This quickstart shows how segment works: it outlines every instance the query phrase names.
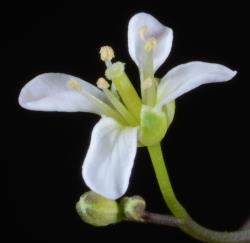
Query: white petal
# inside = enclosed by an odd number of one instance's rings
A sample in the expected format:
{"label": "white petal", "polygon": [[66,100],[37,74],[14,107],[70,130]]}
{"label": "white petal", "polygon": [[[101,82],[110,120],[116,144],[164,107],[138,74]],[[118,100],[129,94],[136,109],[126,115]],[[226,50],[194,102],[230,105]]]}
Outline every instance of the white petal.
{"label": "white petal", "polygon": [[133,127],[123,127],[114,120],[110,118],[104,117],[94,127],[91,138],[90,146],[83,164],[82,173],[85,182],[91,189],[99,194],[111,199],[116,199],[122,196],[127,191],[130,176],[136,154],[137,142],[137,128]]}
{"label": "white petal", "polygon": [[166,59],[171,51],[173,36],[173,30],[161,24],[159,21],[149,14],[143,13],[138,13],[131,18],[129,22],[128,29],[128,43],[129,53],[134,62],[137,64],[139,68],[141,67],[144,49],[144,45],[142,40],[139,34],[139,30],[142,26],[146,26],[147,30],[145,33],[145,40],[149,37],[155,37],[157,41],[157,44],[155,48],[153,53],[153,57],[154,71],[156,71]]}
{"label": "white petal", "polygon": [[90,112],[100,114],[99,109],[92,103],[82,94],[78,91],[67,88],[67,82],[72,79],[78,81],[83,88],[85,90],[94,96],[105,102],[105,98],[102,92],[96,87],[87,82],[82,80],[78,78],[67,74],[59,73],[45,73],[37,76],[25,85],[22,89],[19,96],[19,103],[22,107],[30,110],[49,111],[60,111],[73,112],[77,111]]}
{"label": "white petal", "polygon": [[230,69],[224,66],[219,64],[201,62],[195,61],[197,62],[192,62],[180,65],[174,68],[167,73],[162,79],[158,87],[157,97],[158,99],[158,105],[162,105],[167,103],[170,101],[175,99],[185,93],[203,84],[217,82],[222,82],[231,80],[235,76],[237,72]]}

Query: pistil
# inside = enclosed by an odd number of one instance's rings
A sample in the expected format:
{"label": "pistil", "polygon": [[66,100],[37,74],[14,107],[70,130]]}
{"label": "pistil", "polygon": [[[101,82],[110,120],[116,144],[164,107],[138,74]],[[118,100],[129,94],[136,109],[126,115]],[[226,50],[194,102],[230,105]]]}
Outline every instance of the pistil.
{"label": "pistil", "polygon": [[118,112],[119,112],[124,119],[130,126],[134,126],[138,125],[138,123],[134,116],[129,113],[129,112],[122,102],[118,99],[116,95],[115,95],[108,89],[110,85],[109,84],[104,78],[99,78],[97,81],[97,86],[103,91],[107,98],[117,111]]}
{"label": "pistil", "polygon": [[135,89],[131,83],[124,70],[124,64],[120,62],[116,62],[109,67],[107,68],[105,73],[106,77],[114,83],[117,90],[123,102],[127,108],[130,113],[139,121],[140,120],[141,102],[141,101]]}

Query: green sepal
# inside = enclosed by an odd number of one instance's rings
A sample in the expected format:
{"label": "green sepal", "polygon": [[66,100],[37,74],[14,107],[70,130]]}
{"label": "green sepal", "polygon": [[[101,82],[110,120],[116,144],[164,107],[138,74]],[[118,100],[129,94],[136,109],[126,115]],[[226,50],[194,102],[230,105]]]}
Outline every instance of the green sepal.
{"label": "green sepal", "polygon": [[175,114],[175,100],[172,100],[162,107],[162,110],[165,114],[167,118],[168,126],[168,128],[171,124],[174,118]]}
{"label": "green sepal", "polygon": [[138,133],[138,139],[140,143],[146,146],[151,146],[161,141],[165,135],[168,127],[168,123],[167,118],[164,112],[155,110],[152,107],[143,105],[141,112],[141,122]]}

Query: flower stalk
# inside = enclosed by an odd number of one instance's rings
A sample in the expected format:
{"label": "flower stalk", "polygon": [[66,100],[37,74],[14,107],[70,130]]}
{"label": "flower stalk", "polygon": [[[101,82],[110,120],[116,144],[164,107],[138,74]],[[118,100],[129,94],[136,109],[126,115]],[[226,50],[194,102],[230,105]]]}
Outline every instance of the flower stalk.
{"label": "flower stalk", "polygon": [[176,218],[181,220],[184,222],[181,224],[176,224],[180,229],[194,238],[195,238],[204,242],[225,243],[245,242],[250,239],[250,229],[236,231],[234,232],[222,232],[208,229],[200,225],[191,218],[183,206],[180,204],[175,195],[169,179],[168,173],[165,164],[160,144],[148,147],[148,149],[152,162],[158,183],[163,197],[168,207]]}

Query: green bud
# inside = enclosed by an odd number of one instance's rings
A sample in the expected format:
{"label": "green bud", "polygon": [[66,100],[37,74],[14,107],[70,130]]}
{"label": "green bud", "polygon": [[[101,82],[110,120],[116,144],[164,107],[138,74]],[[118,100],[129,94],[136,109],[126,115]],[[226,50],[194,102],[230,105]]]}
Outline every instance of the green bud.
{"label": "green bud", "polygon": [[134,196],[132,197],[124,197],[121,201],[121,207],[122,205],[124,215],[126,219],[136,221],[143,221],[143,217],[145,212],[146,203],[144,199],[142,197],[138,196]]}
{"label": "green bud", "polygon": [[84,193],[76,204],[76,209],[79,215],[83,221],[94,226],[106,226],[110,224],[119,223],[122,219],[122,214],[118,203],[117,202],[106,198],[92,191],[91,191]]}
{"label": "green bud", "polygon": [[161,141],[165,135],[167,130],[168,126],[167,118],[164,112],[160,111],[156,111],[151,107],[143,105],[141,113],[141,122],[138,135],[139,142],[146,146],[150,146],[155,144]]}

